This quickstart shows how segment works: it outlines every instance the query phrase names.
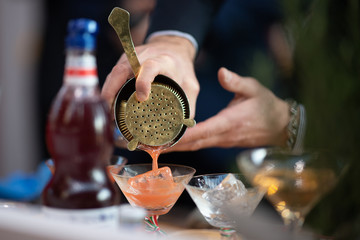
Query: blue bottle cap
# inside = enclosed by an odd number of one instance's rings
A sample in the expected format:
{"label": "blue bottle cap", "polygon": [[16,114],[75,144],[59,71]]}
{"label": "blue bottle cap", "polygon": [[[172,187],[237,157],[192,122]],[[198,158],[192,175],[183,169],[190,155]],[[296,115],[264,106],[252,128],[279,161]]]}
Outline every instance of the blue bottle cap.
{"label": "blue bottle cap", "polygon": [[98,25],[96,21],[89,19],[82,18],[78,19],[74,19],[69,21],[68,26],[68,34],[65,41],[66,41],[66,47],[68,48],[72,48],[88,50],[95,50],[96,46],[96,36],[98,32]]}

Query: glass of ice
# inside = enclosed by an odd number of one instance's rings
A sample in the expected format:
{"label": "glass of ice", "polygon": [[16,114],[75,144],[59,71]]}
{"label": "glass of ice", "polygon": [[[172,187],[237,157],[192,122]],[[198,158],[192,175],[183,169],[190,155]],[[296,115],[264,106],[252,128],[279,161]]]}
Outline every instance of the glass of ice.
{"label": "glass of ice", "polygon": [[129,203],[133,206],[144,208],[147,212],[147,216],[145,219],[146,230],[153,231],[163,234],[163,233],[158,224],[158,216],[168,213],[184,190],[184,186],[191,179],[195,172],[193,168],[186,166],[171,164],[159,164],[157,169],[154,170],[151,163],[147,164],[141,164],[125,165],[120,172],[116,172],[110,171],[120,189],[125,196]]}
{"label": "glass of ice", "polygon": [[235,222],[233,220],[227,213],[229,209],[233,209],[237,214],[245,217],[252,215],[252,214],[264,195],[264,191],[261,191],[260,188],[251,186],[246,182],[241,174],[225,173],[219,174],[211,174],[201,175],[193,177],[185,187],[191,197],[199,210],[209,224],[220,229],[218,238],[231,240],[234,239],[239,239],[239,236],[234,229]]}

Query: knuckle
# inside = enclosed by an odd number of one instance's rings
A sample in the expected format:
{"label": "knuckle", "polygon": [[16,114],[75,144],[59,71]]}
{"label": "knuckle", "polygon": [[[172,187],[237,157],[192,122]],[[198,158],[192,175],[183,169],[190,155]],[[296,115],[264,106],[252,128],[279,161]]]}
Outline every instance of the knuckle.
{"label": "knuckle", "polygon": [[122,64],[117,64],[112,68],[112,72],[115,74],[119,74],[124,72],[125,70],[126,72],[126,67]]}
{"label": "knuckle", "polygon": [[162,60],[169,63],[173,63],[173,57],[167,54],[162,54],[164,55],[161,55]]}
{"label": "knuckle", "polygon": [[198,82],[197,80],[196,82],[196,79],[189,77],[188,79],[186,76],[183,82],[183,87],[189,91],[195,94],[198,94],[200,91],[200,86]]}
{"label": "knuckle", "polygon": [[143,62],[143,68],[146,69],[151,69],[157,67],[159,64],[158,60],[154,59],[155,58],[151,58],[146,60]]}
{"label": "knuckle", "polygon": [[201,149],[201,145],[199,141],[195,142],[195,143],[191,145],[189,150],[192,151],[196,151],[200,149]]}

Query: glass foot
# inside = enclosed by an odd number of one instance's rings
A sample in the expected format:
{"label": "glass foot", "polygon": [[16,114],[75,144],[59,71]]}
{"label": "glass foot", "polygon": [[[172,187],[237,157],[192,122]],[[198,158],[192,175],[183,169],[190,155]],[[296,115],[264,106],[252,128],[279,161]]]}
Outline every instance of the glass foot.
{"label": "glass foot", "polygon": [[160,229],[158,222],[158,215],[155,215],[151,216],[146,216],[145,219],[145,231],[148,232],[155,233],[159,235],[166,235],[166,233]]}
{"label": "glass foot", "polygon": [[221,238],[223,240],[239,240],[241,239],[233,228],[220,228],[220,232]]}

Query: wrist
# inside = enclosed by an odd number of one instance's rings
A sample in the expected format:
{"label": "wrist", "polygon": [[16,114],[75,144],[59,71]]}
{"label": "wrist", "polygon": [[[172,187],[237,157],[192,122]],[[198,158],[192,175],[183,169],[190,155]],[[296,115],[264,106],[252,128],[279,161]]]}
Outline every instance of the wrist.
{"label": "wrist", "polygon": [[198,46],[194,46],[193,41],[192,43],[189,39],[182,36],[174,35],[165,35],[161,34],[159,35],[152,35],[147,38],[146,42],[151,44],[152,43],[159,43],[159,42],[172,45],[173,47],[170,49],[176,49],[182,54],[186,54],[189,59],[193,62],[195,58],[197,49],[195,48]]}

